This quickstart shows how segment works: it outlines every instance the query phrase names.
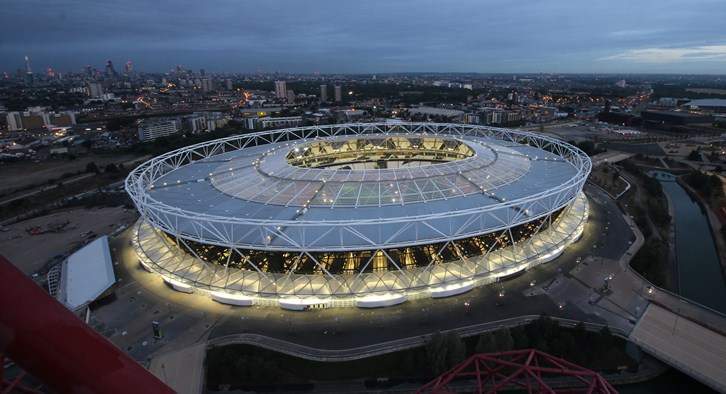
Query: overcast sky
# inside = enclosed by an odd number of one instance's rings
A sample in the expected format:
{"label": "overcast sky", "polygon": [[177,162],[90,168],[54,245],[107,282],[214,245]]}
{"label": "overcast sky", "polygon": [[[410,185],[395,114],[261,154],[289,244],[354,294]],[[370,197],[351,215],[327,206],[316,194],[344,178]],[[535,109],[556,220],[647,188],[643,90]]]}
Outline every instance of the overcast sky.
{"label": "overcast sky", "polygon": [[481,0],[477,1],[347,0],[196,0],[192,1],[146,0],[1,0],[0,5],[0,70],[11,71],[23,66],[23,56],[29,55],[35,72],[51,66],[61,71],[78,70],[87,63],[101,68],[107,58],[113,60],[119,70],[128,59],[141,71],[167,71],[178,63],[192,69],[239,72],[262,71],[341,73],[432,72],[627,72],[726,73],[726,0]]}

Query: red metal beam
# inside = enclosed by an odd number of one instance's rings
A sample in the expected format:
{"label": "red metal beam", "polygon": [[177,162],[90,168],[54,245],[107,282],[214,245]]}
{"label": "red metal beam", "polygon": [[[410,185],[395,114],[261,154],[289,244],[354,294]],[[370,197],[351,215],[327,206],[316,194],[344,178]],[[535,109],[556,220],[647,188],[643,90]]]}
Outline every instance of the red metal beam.
{"label": "red metal beam", "polygon": [[2,256],[0,256],[0,353],[4,353],[25,370],[55,391],[65,393],[174,393],[169,387],[102,336],[93,330],[57,301],[46,293]]}
{"label": "red metal beam", "polygon": [[[557,391],[568,392],[590,392],[607,394],[616,393],[615,389],[597,373],[567,361],[533,349],[526,349],[506,352],[474,355],[420,388],[417,393],[449,393],[448,385],[455,380],[462,381],[468,381],[476,384],[475,393],[494,393],[516,386],[521,387],[529,392],[535,389],[545,393],[553,393]],[[577,386],[570,387],[563,390],[554,390],[546,382],[545,378],[564,376],[574,378]],[[535,379],[537,387],[533,387],[531,379]]]}

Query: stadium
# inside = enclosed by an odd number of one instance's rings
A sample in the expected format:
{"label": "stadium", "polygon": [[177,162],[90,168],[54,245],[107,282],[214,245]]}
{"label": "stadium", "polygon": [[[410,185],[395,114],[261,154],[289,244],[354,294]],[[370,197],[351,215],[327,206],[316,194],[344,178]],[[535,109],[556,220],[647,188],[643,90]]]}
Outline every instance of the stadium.
{"label": "stadium", "polygon": [[346,306],[383,307],[422,297],[439,298],[461,294],[477,286],[489,284],[555,258],[582,234],[588,215],[588,202],[582,191],[592,163],[582,151],[562,141],[540,134],[475,125],[428,123],[367,123],[300,127],[256,132],[193,145],[158,156],[137,167],[129,175],[124,186],[141,215],[132,242],[143,268],[160,276],[177,291],[206,293],[218,302],[235,305],[278,305],[287,309]]}

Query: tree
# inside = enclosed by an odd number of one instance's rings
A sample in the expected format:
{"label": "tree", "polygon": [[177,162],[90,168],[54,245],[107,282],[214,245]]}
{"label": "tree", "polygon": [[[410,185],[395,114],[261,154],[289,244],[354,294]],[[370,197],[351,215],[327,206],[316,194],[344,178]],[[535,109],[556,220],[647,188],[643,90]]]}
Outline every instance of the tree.
{"label": "tree", "polygon": [[509,328],[503,328],[505,329],[498,330],[494,332],[494,341],[496,345],[497,351],[501,351],[500,352],[512,350],[514,347],[514,340],[512,336]]}
{"label": "tree", "polygon": [[586,140],[581,142],[577,146],[589,156],[591,156],[597,153],[596,148],[595,150],[596,147],[593,141]]}
{"label": "tree", "polygon": [[497,345],[495,341],[494,336],[492,332],[485,332],[480,335],[476,345],[475,349],[477,353],[491,353],[497,351]]}
{"label": "tree", "polygon": [[511,330],[511,334],[513,339],[513,349],[525,349],[530,347],[530,342],[525,330],[523,327],[516,327]]}
{"label": "tree", "polygon": [[447,370],[447,357],[446,340],[440,332],[436,332],[430,339],[426,346],[426,355],[428,363],[432,373],[435,375],[439,375]]}
{"label": "tree", "polygon": [[701,159],[700,152],[696,149],[695,149],[691,151],[687,157],[688,160],[693,161],[701,161]]}
{"label": "tree", "polygon": [[458,334],[452,333],[447,334],[447,367],[450,368],[461,362],[465,360],[466,354],[466,347],[461,339]]}
{"label": "tree", "polygon": [[100,172],[98,167],[95,162],[92,161],[87,164],[86,169],[85,171],[88,173],[94,173],[98,174]]}
{"label": "tree", "polygon": [[105,168],[105,172],[110,173],[114,173],[118,172],[118,169],[116,165],[112,163],[109,163]]}

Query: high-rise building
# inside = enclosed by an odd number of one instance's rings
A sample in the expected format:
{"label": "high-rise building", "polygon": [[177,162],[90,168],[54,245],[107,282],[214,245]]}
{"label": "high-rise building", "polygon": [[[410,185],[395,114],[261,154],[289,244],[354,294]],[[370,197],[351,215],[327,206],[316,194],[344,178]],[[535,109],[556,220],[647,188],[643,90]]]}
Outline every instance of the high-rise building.
{"label": "high-rise building", "polygon": [[342,86],[340,85],[335,85],[334,88],[334,96],[335,102],[342,102]]}
{"label": "high-rise building", "polygon": [[212,79],[210,78],[205,78],[201,79],[201,90],[203,93],[207,93],[213,90],[214,90],[214,83]]}
{"label": "high-rise building", "polygon": [[56,126],[70,126],[76,124],[75,113],[70,111],[55,113],[57,112],[46,112],[46,109],[42,107],[33,107],[24,112],[9,112],[6,117],[9,131],[30,130],[36,130]]}
{"label": "high-rise building", "polygon": [[322,84],[321,86],[320,84],[320,101],[323,102],[327,102],[328,100],[328,95],[327,86],[326,84]]}
{"label": "high-rise building", "polygon": [[7,121],[7,126],[9,131],[15,131],[23,129],[22,117],[20,112],[8,112],[6,117]]}
{"label": "high-rise building", "polygon": [[131,60],[128,60],[125,65],[124,68],[125,75],[126,74],[131,74],[133,71],[133,64]]}
{"label": "high-rise building", "polygon": [[26,55],[24,59],[25,61],[25,67],[26,71],[24,77],[26,86],[27,85],[32,85],[34,80],[32,70],[30,64],[30,60],[28,56]]}
{"label": "high-rise building", "polygon": [[150,141],[158,138],[175,134],[179,132],[179,126],[177,121],[173,119],[167,120],[142,121],[138,129],[138,137],[140,141]]}
{"label": "high-rise building", "polygon": [[25,61],[25,65],[26,73],[32,73],[32,69],[31,68],[29,56],[26,55],[24,59]]}
{"label": "high-rise building", "polygon": [[106,76],[110,78],[113,77],[114,77],[117,75],[112,62],[111,60],[107,60],[105,70]]}
{"label": "high-rise building", "polygon": [[276,97],[282,99],[286,99],[287,95],[286,81],[275,81],[275,93]]}
{"label": "high-rise building", "polygon": [[100,97],[104,94],[104,90],[102,85],[100,84],[102,83],[94,82],[89,82],[87,85],[87,95],[93,97]]}
{"label": "high-rise building", "polygon": [[233,90],[233,84],[231,79],[227,79],[226,78],[225,83],[226,90]]}
{"label": "high-rise building", "polygon": [[292,89],[288,89],[286,95],[286,101],[289,103],[294,103],[295,101],[296,96],[293,90]]}

